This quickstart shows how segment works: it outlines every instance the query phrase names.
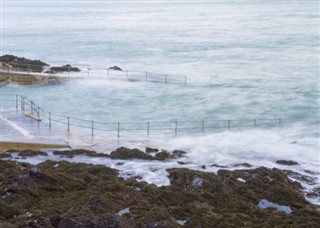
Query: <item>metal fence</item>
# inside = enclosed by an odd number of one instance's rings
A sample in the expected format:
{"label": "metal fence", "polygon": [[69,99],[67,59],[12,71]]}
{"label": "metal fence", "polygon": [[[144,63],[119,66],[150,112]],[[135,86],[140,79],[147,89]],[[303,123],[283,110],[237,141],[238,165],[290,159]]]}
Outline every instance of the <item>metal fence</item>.
{"label": "metal fence", "polygon": [[282,121],[281,118],[267,119],[239,119],[213,120],[191,121],[152,122],[151,121],[143,122],[102,122],[91,120],[89,120],[56,114],[46,110],[40,107],[27,97],[20,95],[1,94],[2,99],[11,102],[11,104],[15,103],[16,110],[21,111],[30,118],[32,118],[40,123],[46,123],[49,129],[53,128],[57,125],[60,125],[59,128],[63,127],[68,134],[80,128],[86,130],[87,135],[91,135],[92,138],[100,132],[112,132],[119,138],[123,133],[134,132],[139,132],[147,136],[161,132],[176,135],[184,133],[203,133],[215,130],[237,129],[248,128],[248,127],[253,128],[277,127],[282,125]]}
{"label": "metal fence", "polygon": [[78,72],[73,72],[71,66],[63,67],[63,71],[54,73],[52,73],[49,66],[36,65],[28,64],[13,64],[12,66],[7,64],[2,64],[0,68],[0,74],[31,75],[35,75],[47,77],[53,76],[62,77],[71,77],[69,78],[75,77],[79,78],[83,77],[90,78],[104,78],[116,80],[137,81],[143,81],[159,83],[168,83],[183,84],[187,84],[187,76],[168,74],[159,73],[144,71],[115,70],[107,68],[88,68],[82,69]]}

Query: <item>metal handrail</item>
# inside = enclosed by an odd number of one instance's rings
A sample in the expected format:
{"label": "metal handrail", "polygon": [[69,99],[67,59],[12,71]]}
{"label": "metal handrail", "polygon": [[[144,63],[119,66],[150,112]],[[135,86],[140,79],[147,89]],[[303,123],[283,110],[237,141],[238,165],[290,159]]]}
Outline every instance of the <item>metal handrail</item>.
{"label": "metal handrail", "polygon": [[[117,77],[121,76],[127,80],[138,80],[137,77],[141,81],[157,82],[168,83],[178,83],[187,84],[187,77],[185,76],[170,74],[152,72],[144,71],[135,71],[123,70],[119,71],[105,68],[89,68],[83,69],[79,72],[72,72],[69,70],[75,66],[67,67],[67,71],[65,71],[58,73],[34,72],[31,67],[50,67],[50,65],[44,65],[46,66],[41,65],[29,64],[15,64],[14,62],[12,69],[6,66],[2,66],[3,70],[0,69],[0,74],[16,73],[19,74],[27,73],[29,75],[54,76],[63,77],[69,76],[74,73],[78,74],[82,74],[86,76],[86,77],[90,77],[90,72],[94,72],[95,75],[103,75],[107,77],[112,76],[117,76]],[[19,68],[19,66],[28,66],[28,68]]]}
{"label": "metal handrail", "polygon": [[[277,126],[282,126],[282,118],[274,118],[236,119],[203,120],[177,121],[154,121],[156,122],[148,121],[126,122],[103,122],[83,119],[52,113],[35,104],[32,100],[22,95],[5,94],[1,94],[1,98],[4,96],[15,96],[16,100],[10,100],[16,103],[16,109],[22,111],[26,114],[30,115],[39,122],[43,119],[46,119],[49,123],[49,128],[52,128],[52,122],[67,125],[68,132],[70,132],[72,127],[78,127],[87,129],[91,129],[91,135],[93,136],[95,131],[112,131],[117,132],[117,136],[120,137],[120,132],[125,131],[146,131],[148,136],[151,131],[174,131],[175,135],[177,135],[179,131],[190,130],[200,130],[204,133],[206,129],[229,129],[233,128],[232,123],[245,121],[249,123],[251,127],[257,127],[259,122],[264,121],[271,121],[277,124]],[[102,130],[101,125],[109,125],[110,127]],[[223,125],[216,126],[212,126],[212,123],[220,123]],[[85,122],[89,125],[74,122],[79,121]],[[197,126],[189,126],[185,124],[197,124]],[[163,127],[158,125],[168,125]],[[60,117],[58,119],[53,117]]]}

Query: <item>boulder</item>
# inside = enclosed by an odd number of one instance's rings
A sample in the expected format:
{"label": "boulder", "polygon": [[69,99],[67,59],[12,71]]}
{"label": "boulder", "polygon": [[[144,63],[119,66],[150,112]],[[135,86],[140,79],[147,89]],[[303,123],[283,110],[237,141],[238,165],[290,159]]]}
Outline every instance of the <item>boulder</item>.
{"label": "boulder", "polygon": [[113,67],[109,67],[108,70],[122,71],[122,69],[120,67],[116,66],[111,66]]}
{"label": "boulder", "polygon": [[146,147],[145,150],[146,153],[154,153],[159,152],[159,149],[156,148]]}
{"label": "boulder", "polygon": [[46,73],[50,73],[52,74],[66,72],[78,72],[82,71],[77,67],[74,67],[69,64],[61,66],[54,66],[49,69],[51,70],[46,71]]}
{"label": "boulder", "polygon": [[113,159],[125,159],[123,160],[130,159],[142,159],[149,160],[153,160],[155,159],[151,156],[146,154],[138,149],[134,148],[135,149],[130,149],[125,147],[121,147],[110,153],[110,157]]}

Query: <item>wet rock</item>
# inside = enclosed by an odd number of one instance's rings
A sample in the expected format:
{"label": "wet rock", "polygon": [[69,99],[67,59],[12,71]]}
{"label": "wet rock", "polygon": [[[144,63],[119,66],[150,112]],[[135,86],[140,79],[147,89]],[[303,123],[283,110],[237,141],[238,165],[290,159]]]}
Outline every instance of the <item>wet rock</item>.
{"label": "wet rock", "polygon": [[4,152],[1,153],[0,151],[0,159],[5,158],[11,158],[12,157],[11,154]]}
{"label": "wet rock", "polygon": [[53,154],[62,156],[63,157],[73,158],[75,156],[79,155],[83,155],[91,157],[104,157],[106,158],[111,157],[107,154],[101,153],[96,153],[98,152],[82,149],[73,149],[73,150],[55,151],[53,151]]}
{"label": "wet rock", "polygon": [[158,160],[163,161],[171,159],[172,157],[169,152],[165,151],[161,151],[163,152],[160,152],[155,155],[155,159]]}
{"label": "wet rock", "polygon": [[50,70],[45,73],[57,74],[55,73],[70,72],[78,72],[82,71],[77,67],[74,67],[69,64],[61,66],[55,66],[50,68]]}
{"label": "wet rock", "polygon": [[150,160],[154,160],[154,158],[152,156],[148,155],[145,153],[137,149],[130,149],[125,147],[121,147],[110,153],[110,157],[113,159],[141,159]]}
{"label": "wet rock", "polygon": [[295,161],[289,160],[277,160],[276,163],[278,164],[290,166],[299,165],[299,163]]}
{"label": "wet rock", "polygon": [[238,163],[240,164],[235,164],[234,167],[245,167],[249,168],[253,166],[252,165],[247,163]]}
{"label": "wet rock", "polygon": [[108,68],[110,70],[121,71],[123,70],[119,67],[117,66],[113,66]]}
{"label": "wet rock", "polygon": [[154,153],[159,152],[159,149],[156,148],[146,147],[145,152],[148,153]]}
{"label": "wet rock", "polygon": [[317,177],[311,177],[313,176],[306,175],[299,173],[289,170],[283,170],[283,172],[287,174],[290,178],[297,180],[303,183],[307,183],[307,184],[311,185],[315,184],[317,179],[315,178]]}
{"label": "wet rock", "polygon": [[43,156],[47,156],[49,155],[45,152],[40,151],[28,150],[21,150],[20,152],[19,150],[18,156],[23,157],[29,157],[40,156],[38,155]]}
{"label": "wet rock", "polygon": [[221,165],[217,164],[210,165],[213,167],[224,168],[228,168],[228,166]]}
{"label": "wet rock", "polygon": [[[159,187],[131,178],[126,180],[118,176],[118,171],[104,166],[62,161],[47,161],[34,166],[24,163],[0,160],[0,166],[2,170],[0,174],[0,227],[7,227],[2,224],[13,224],[17,227],[44,227],[170,227],[180,227],[176,220],[183,220],[187,221],[183,226],[192,227],[317,227],[320,221],[320,215],[316,207],[305,200],[301,190],[287,177],[286,173],[278,169],[269,169],[264,167],[244,170],[219,170],[217,174],[178,168],[168,170],[171,185]],[[263,199],[277,205],[290,207],[293,212],[289,215],[270,208],[260,209],[258,203]],[[116,214],[125,208],[130,208],[130,212],[121,215]],[[32,168],[40,169],[34,174],[28,175]],[[55,168],[54,164],[59,164],[59,168]],[[32,213],[32,218],[25,216]]]}
{"label": "wet rock", "polygon": [[11,70],[22,71],[41,72],[42,72],[45,66],[48,66],[48,64],[42,61],[38,60],[33,60],[22,57],[18,57],[13,55],[4,55],[0,57],[0,62],[2,62],[8,64],[11,68]]}
{"label": "wet rock", "polygon": [[172,152],[172,156],[175,158],[184,157],[186,153],[187,152],[180,150],[175,150]]}
{"label": "wet rock", "polygon": [[79,225],[78,223],[71,220],[72,219],[65,218],[61,216],[57,215],[51,215],[49,219],[52,226],[56,228],[70,228],[77,227]]}

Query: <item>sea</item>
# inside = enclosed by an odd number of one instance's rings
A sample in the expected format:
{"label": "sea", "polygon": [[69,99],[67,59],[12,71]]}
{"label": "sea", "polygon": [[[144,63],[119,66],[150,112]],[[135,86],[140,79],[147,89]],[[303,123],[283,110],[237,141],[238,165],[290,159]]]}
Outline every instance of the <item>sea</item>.
{"label": "sea", "polygon": [[[147,146],[171,151],[177,149],[187,151],[186,156],[180,161],[157,162],[129,161],[120,167],[113,161],[83,158],[77,161],[104,164],[120,170],[122,176],[140,176],[143,180],[160,185],[169,184],[166,168],[185,167],[214,173],[219,165],[235,169],[246,162],[254,167],[265,166],[271,168],[289,169],[310,177],[312,181],[303,184],[307,193],[320,187],[320,116],[319,15],[319,1],[246,0],[234,1],[229,0],[209,1],[113,1],[1,0],[1,55],[8,54],[45,61],[53,66],[68,64],[79,67],[88,76],[51,86],[20,86],[9,84],[1,85],[1,94],[16,94],[28,97],[43,109],[54,114],[104,123],[154,123],[171,123],[166,132],[144,128],[128,127],[129,131],[122,133],[119,138],[117,130],[106,135],[94,133],[97,138],[90,141],[91,131],[69,129],[73,136],[66,136],[66,125],[57,125],[57,131],[50,136],[69,142],[74,147],[85,147],[108,153],[119,146],[143,148]],[[155,72],[161,75],[176,75],[186,78],[186,83],[155,83],[143,80],[109,80],[106,69],[112,66],[118,66],[129,72]],[[277,160],[295,160],[299,165],[287,166],[276,163]],[[218,128],[207,128],[209,121],[224,123]],[[318,189],[318,197],[308,199],[320,205]],[[29,159],[35,164],[42,159]],[[47,136],[39,134],[38,138],[43,140]],[[193,122],[192,126],[183,124]],[[195,131],[194,123],[198,124]]]}

